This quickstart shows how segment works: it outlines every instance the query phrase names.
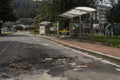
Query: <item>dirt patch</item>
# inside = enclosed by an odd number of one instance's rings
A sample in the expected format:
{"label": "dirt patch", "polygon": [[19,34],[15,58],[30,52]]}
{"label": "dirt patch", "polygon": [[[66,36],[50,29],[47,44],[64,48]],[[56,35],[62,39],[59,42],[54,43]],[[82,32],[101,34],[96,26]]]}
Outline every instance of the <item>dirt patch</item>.
{"label": "dirt patch", "polygon": [[[8,62],[1,65],[0,67],[0,71],[2,72],[6,72],[6,73],[8,72],[13,73],[13,77],[15,74],[15,76],[19,76],[20,74],[24,74],[25,71],[25,74],[32,74],[35,72],[33,71],[37,71],[41,70],[43,71],[47,70],[47,72],[46,73],[55,77],[58,76],[63,75],[64,77],[64,74],[63,73],[68,70],[77,71],[81,71],[81,67],[82,68],[94,67],[94,64],[90,62],[83,62],[79,60],[77,56],[73,57],[60,56],[56,56],[52,57],[46,54],[42,54],[44,55],[40,54],[42,55],[36,57],[34,56],[30,57],[32,56],[20,56],[20,55],[13,59],[8,61]],[[39,72],[42,73],[44,72]]]}

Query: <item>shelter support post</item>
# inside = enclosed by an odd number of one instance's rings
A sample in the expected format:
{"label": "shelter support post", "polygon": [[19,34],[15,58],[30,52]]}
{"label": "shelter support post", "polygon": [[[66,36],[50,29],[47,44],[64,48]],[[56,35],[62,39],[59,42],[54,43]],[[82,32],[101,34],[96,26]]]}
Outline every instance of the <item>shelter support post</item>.
{"label": "shelter support post", "polygon": [[70,30],[69,35],[71,37],[73,37],[73,27],[72,29],[73,23],[73,18],[71,18],[70,21],[71,25],[70,23],[69,30]]}
{"label": "shelter support post", "polygon": [[59,37],[59,22],[57,22],[57,37]]}
{"label": "shelter support post", "polygon": [[82,22],[81,17],[80,15],[79,18],[79,38],[81,41],[82,36],[81,34],[82,32],[81,28],[82,30],[81,20]]}
{"label": "shelter support post", "polygon": [[93,13],[90,13],[90,37],[91,43],[93,40],[94,33],[93,26]]}

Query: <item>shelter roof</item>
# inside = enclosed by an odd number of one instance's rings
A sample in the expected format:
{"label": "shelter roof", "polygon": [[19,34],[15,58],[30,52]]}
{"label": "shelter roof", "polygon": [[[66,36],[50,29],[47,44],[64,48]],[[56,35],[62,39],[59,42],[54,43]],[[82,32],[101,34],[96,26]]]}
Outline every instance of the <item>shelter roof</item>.
{"label": "shelter roof", "polygon": [[96,11],[96,9],[88,7],[75,7],[75,8],[60,15],[62,17],[70,18],[83,15],[85,14],[92,13]]}

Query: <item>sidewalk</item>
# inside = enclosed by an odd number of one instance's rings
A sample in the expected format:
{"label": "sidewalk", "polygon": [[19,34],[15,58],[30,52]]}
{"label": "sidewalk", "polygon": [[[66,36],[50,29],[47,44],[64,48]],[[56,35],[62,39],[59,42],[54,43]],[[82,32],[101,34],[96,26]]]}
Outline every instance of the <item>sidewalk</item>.
{"label": "sidewalk", "polygon": [[114,58],[118,60],[120,60],[120,48],[115,48],[107,46],[102,45],[100,44],[96,44],[84,42],[81,42],[77,40],[69,39],[59,39],[55,37],[49,36],[44,36],[46,35],[42,36],[44,35],[39,35],[40,37],[54,41],[61,44],[65,46],[71,47],[79,49],[83,51],[92,52],[96,54],[101,54],[99,56],[103,55],[103,56],[107,57],[106,56]]}

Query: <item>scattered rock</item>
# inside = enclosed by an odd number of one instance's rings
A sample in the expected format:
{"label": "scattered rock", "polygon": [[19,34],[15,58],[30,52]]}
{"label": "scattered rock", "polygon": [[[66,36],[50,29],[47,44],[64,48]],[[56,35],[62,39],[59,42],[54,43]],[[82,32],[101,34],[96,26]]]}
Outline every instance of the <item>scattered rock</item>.
{"label": "scattered rock", "polygon": [[74,63],[69,63],[70,67],[75,67],[77,64],[73,62]]}
{"label": "scattered rock", "polygon": [[74,68],[73,71],[79,71],[81,69],[77,68]]}
{"label": "scattered rock", "polygon": [[92,62],[88,62],[84,64],[89,67],[94,67],[94,64]]}
{"label": "scattered rock", "polygon": [[45,61],[52,61],[52,58],[45,58]]}
{"label": "scattered rock", "polygon": [[102,61],[104,59],[102,58],[97,58],[97,60]]}
{"label": "scattered rock", "polygon": [[76,68],[86,68],[88,66],[84,65],[80,65],[76,66]]}

